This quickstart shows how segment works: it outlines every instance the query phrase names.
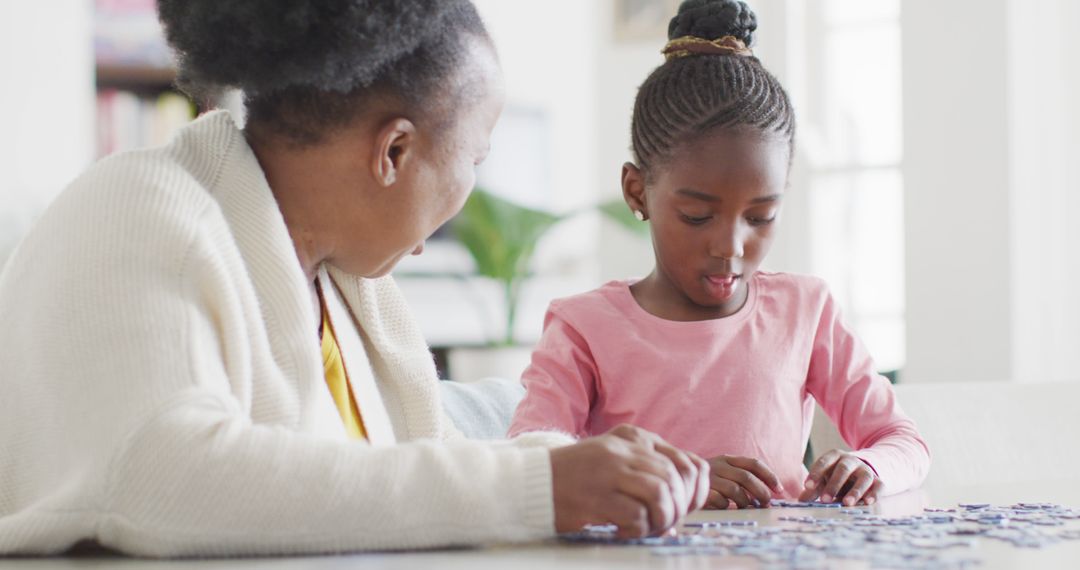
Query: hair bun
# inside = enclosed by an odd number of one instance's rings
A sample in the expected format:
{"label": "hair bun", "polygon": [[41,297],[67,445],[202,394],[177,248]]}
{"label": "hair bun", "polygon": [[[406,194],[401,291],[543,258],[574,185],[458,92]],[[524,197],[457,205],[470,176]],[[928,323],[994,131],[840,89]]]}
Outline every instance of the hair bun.
{"label": "hair bun", "polygon": [[757,17],[746,3],[740,0],[686,0],[680,5],[677,15],[670,20],[668,38],[672,40],[686,36],[691,36],[709,40],[713,40],[726,36],[732,36],[744,42],[747,47],[753,46],[754,33],[757,28]]}

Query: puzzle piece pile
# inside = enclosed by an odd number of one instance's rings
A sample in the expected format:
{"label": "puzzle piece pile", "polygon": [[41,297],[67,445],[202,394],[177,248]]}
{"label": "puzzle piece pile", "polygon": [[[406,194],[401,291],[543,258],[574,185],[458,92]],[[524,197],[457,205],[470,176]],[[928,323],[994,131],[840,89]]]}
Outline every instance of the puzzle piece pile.
{"label": "puzzle piece pile", "polygon": [[978,559],[963,555],[963,551],[976,545],[979,539],[1003,541],[1020,548],[1040,548],[1066,540],[1080,540],[1080,528],[1067,528],[1069,522],[1080,520],[1080,511],[1054,504],[1042,503],[1021,503],[1010,506],[992,506],[988,504],[963,503],[952,509],[926,509],[920,516],[890,517],[872,514],[867,507],[847,508],[835,503],[806,503],[790,501],[773,501],[773,507],[822,509],[838,515],[825,517],[803,516],[781,516],[779,526],[759,527],[756,521],[738,520],[686,524],[686,530],[675,536],[622,540],[615,537],[617,529],[612,525],[589,526],[581,532],[561,536],[564,541],[648,546],[654,555],[669,556],[703,555],[755,557],[766,568],[818,569],[828,567],[830,560],[860,560],[875,568],[898,568],[964,569],[978,564]]}

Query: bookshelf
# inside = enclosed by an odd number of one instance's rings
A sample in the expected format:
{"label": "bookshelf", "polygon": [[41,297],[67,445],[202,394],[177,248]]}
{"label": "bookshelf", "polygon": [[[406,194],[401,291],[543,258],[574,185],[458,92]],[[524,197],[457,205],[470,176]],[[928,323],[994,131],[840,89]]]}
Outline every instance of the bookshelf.
{"label": "bookshelf", "polygon": [[107,88],[127,89],[135,91],[143,91],[158,92],[171,90],[176,78],[176,72],[172,67],[141,64],[128,64],[100,63],[95,65],[96,84],[98,89]]}
{"label": "bookshelf", "polygon": [[176,73],[156,13],[155,0],[94,0],[94,60],[96,103],[96,156],[100,158],[116,152],[165,144],[174,132],[195,117],[198,111],[197,105],[175,87]]}

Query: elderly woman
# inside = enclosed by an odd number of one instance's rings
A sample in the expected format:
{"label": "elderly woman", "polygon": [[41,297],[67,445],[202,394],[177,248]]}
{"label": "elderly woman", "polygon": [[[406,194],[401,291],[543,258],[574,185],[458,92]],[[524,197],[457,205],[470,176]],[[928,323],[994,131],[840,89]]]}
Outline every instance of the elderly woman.
{"label": "elderly woman", "polygon": [[546,433],[496,443],[465,440],[442,414],[431,355],[388,273],[403,256],[421,253],[425,239],[462,208],[503,103],[495,50],[475,9],[467,0],[375,0],[267,2],[258,0],[159,0],[160,17],[179,61],[182,85],[197,94],[233,86],[245,92],[248,122],[241,131],[224,111],[205,114],[163,147],[109,157],[78,178],[46,212],[12,257],[0,280],[0,553],[58,553],[85,541],[128,553],[153,556],[339,552],[539,539],[589,523],[614,522],[626,537],[661,533],[705,501],[708,466],[647,432],[627,427],[581,442]]}

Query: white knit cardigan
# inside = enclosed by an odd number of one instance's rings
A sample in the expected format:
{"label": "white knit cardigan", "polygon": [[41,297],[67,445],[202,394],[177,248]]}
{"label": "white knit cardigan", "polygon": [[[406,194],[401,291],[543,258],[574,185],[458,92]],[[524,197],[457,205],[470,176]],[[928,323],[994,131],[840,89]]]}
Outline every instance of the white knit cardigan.
{"label": "white knit cardigan", "polygon": [[378,447],[347,440],[326,387],[308,288],[283,219],[253,152],[226,112],[216,112],[195,121],[165,147],[118,155],[98,163],[62,194],[23,241],[0,275],[0,553],[57,553],[84,539],[136,555],[156,556],[314,553],[535,540],[553,533],[552,482],[547,446],[566,442],[556,437],[489,443],[461,439],[441,410],[432,358],[392,279],[361,279],[329,269],[358,326],[398,444]]}

